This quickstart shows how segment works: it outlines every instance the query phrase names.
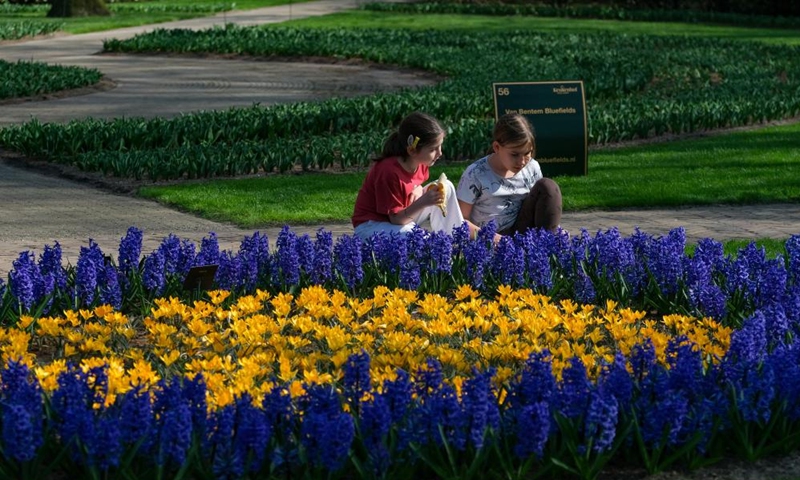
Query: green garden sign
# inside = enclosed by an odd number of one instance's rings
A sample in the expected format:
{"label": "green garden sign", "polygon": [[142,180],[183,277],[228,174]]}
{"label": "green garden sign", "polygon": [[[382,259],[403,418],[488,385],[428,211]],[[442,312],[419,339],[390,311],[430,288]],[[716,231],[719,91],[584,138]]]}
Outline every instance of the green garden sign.
{"label": "green garden sign", "polygon": [[537,82],[493,83],[495,110],[495,117],[509,113],[518,113],[524,115],[535,129],[537,147],[535,158],[540,164],[545,176],[552,177],[559,175],[588,175],[588,138],[584,90],[582,81],[566,81],[564,82]]}

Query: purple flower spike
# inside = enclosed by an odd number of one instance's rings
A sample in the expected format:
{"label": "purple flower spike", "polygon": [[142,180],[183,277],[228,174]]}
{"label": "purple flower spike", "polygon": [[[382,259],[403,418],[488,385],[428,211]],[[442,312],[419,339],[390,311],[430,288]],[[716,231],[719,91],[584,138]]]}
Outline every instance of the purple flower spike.
{"label": "purple flower spike", "polygon": [[355,427],[352,416],[342,412],[338,396],[332,387],[324,385],[311,385],[306,387],[306,394],[302,401],[303,407],[303,420],[301,428],[301,442],[306,451],[308,458],[314,465],[322,467],[330,471],[336,471],[344,464],[355,436]]}
{"label": "purple flower spike", "polygon": [[215,232],[209,232],[209,236],[202,239],[200,251],[194,261],[194,266],[211,265],[219,265],[219,260],[220,250],[218,240]]}
{"label": "purple flower spike", "polygon": [[377,394],[369,401],[361,403],[359,425],[361,439],[365,447],[372,470],[378,478],[384,476],[391,462],[390,454],[386,445],[386,438],[392,426],[392,421],[390,407],[385,395]]}
{"label": "purple flower spike", "polygon": [[31,373],[26,365],[12,361],[0,374],[0,414],[2,418],[2,450],[7,458],[11,458],[21,462],[29,461],[35,458],[37,451],[44,443],[43,426],[45,416],[43,396],[39,383],[31,379]]}
{"label": "purple flower spike", "polygon": [[330,280],[332,276],[333,240],[332,232],[319,229],[316,235],[316,240],[314,246],[314,261],[311,276],[311,281],[315,284],[321,285]]}
{"label": "purple flower spike", "polygon": [[[52,287],[62,290],[66,288],[67,282],[67,275],[62,263],[62,250],[59,243],[56,241],[53,247],[45,246],[44,250],[39,259],[39,269],[43,277],[52,276]],[[52,292],[46,289],[43,294],[47,295]]]}
{"label": "purple flower spike", "polygon": [[300,261],[297,250],[297,236],[290,230],[288,226],[284,226],[281,230],[276,241],[278,264],[283,283],[287,286],[297,285],[300,280]]}
{"label": "purple flower spike", "polygon": [[183,397],[180,384],[177,379],[169,383],[160,382],[160,389],[156,393],[156,399],[154,405],[155,418],[157,419],[156,430],[156,442],[154,446],[156,450],[155,459],[158,465],[172,465],[178,467],[184,463],[190,446],[192,434],[192,418],[189,404]]}
{"label": "purple flower spike", "polygon": [[126,276],[130,273],[138,268],[142,249],[143,236],[143,232],[139,229],[135,227],[129,227],[125,236],[121,239],[119,247],[118,265],[120,269]]}
{"label": "purple flower spike", "polygon": [[591,440],[592,446],[592,451],[599,453],[607,452],[613,445],[615,437],[619,410],[617,400],[611,392],[601,389],[594,389],[591,394],[584,421],[584,438],[587,443]]}
{"label": "purple flower spike", "polygon": [[42,280],[39,269],[35,262],[33,253],[27,251],[21,253],[16,261],[14,261],[12,270],[9,275],[9,284],[12,295],[15,297],[21,309],[28,312],[39,299],[37,294],[41,289]]}
{"label": "purple flower spike", "polygon": [[465,381],[462,390],[462,412],[467,422],[466,428],[469,442],[477,451],[483,447],[486,433],[490,428],[496,431],[499,426],[499,414],[496,399],[492,387],[491,380],[495,372],[491,369],[483,374],[473,370],[473,376]]}
{"label": "purple flower spike", "polygon": [[794,235],[788,239],[785,245],[785,248],[787,252],[787,266],[788,276],[791,282],[796,285],[800,283],[800,235]]}
{"label": "purple flower spike", "polygon": [[496,248],[492,263],[492,274],[497,278],[505,285],[520,285],[523,283],[524,261],[523,252],[516,247],[514,239],[508,236],[504,236]]}
{"label": "purple flower spike", "polygon": [[145,258],[144,266],[142,276],[142,282],[144,287],[151,292],[157,295],[161,294],[166,286],[165,267],[164,257],[160,251],[156,250]]}
{"label": "purple flower spike", "polygon": [[361,241],[358,236],[343,235],[338,239],[334,248],[335,270],[344,280],[346,285],[352,290],[362,281],[364,274],[362,266]]}
{"label": "purple flower spike", "polygon": [[548,402],[535,402],[531,404],[522,406],[516,415],[516,443],[514,446],[514,454],[521,458],[526,458],[533,455],[541,459],[552,425],[552,421]]}
{"label": "purple flower spike", "polygon": [[360,353],[351,355],[344,364],[344,390],[345,400],[352,406],[357,409],[362,398],[367,392],[371,391],[370,360],[370,355],[364,350]]}

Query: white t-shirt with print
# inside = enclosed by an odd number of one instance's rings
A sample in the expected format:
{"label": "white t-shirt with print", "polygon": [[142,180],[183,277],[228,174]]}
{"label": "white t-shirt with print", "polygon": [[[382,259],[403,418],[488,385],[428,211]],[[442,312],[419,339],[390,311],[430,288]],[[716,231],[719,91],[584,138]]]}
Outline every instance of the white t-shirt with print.
{"label": "white t-shirt with print", "polygon": [[466,168],[459,181],[457,189],[457,199],[467,203],[473,205],[470,221],[480,227],[494,219],[497,225],[498,231],[511,227],[516,220],[525,196],[529,193],[535,182],[543,177],[540,166],[533,158],[522,170],[512,177],[508,178],[502,178],[491,169],[487,156],[476,161]]}

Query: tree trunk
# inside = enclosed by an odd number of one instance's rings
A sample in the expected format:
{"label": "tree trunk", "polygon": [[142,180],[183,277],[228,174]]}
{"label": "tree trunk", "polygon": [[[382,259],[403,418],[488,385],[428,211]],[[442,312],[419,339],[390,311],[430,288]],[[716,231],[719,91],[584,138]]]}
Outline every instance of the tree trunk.
{"label": "tree trunk", "polygon": [[110,12],[105,4],[104,0],[51,0],[51,8],[48,12],[46,17],[70,17],[93,16],[109,16]]}

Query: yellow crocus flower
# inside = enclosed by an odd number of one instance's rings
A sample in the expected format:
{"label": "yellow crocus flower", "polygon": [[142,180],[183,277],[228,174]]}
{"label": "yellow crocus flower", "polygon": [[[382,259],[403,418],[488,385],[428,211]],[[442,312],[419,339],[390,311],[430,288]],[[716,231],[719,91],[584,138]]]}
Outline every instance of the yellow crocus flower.
{"label": "yellow crocus flower", "polygon": [[289,393],[292,398],[296,398],[301,396],[306,393],[302,382],[298,380],[294,380],[289,386]]}
{"label": "yellow crocus flower", "polygon": [[257,299],[263,303],[264,301],[269,299],[271,295],[268,291],[257,289],[255,294]]}
{"label": "yellow crocus flower", "polygon": [[111,311],[102,316],[103,319],[110,324],[117,326],[123,326],[127,325],[128,321],[128,317],[120,312],[115,311]]}
{"label": "yellow crocus flower", "polygon": [[78,313],[72,310],[68,310],[64,312],[65,321],[71,324],[72,327],[76,327],[80,326],[82,322],[78,316]]}
{"label": "yellow crocus flower", "polygon": [[161,355],[159,355],[159,359],[163,362],[166,367],[170,367],[175,361],[177,361],[179,357],[180,359],[181,353],[178,349],[172,349],[167,352]]}
{"label": "yellow crocus flower", "polygon": [[380,285],[373,288],[373,300],[375,308],[381,308],[385,306],[387,296],[388,296],[390,291],[387,286]]}
{"label": "yellow crocus flower", "polygon": [[79,346],[79,350],[86,353],[93,352],[97,352],[103,355],[110,353],[110,349],[105,343],[105,342],[97,338],[91,337],[87,337]]}
{"label": "yellow crocus flower", "polygon": [[206,322],[200,318],[194,318],[188,322],[187,326],[191,334],[198,338],[203,336],[207,334],[213,327],[212,325]]}
{"label": "yellow crocus flower", "polygon": [[333,307],[340,307],[345,305],[347,298],[346,294],[340,290],[334,289],[332,293],[329,298],[330,302]]}
{"label": "yellow crocus flower", "polygon": [[220,388],[212,391],[211,394],[211,403],[217,408],[224,407],[233,403],[235,398],[235,393],[232,388]]}
{"label": "yellow crocus flower", "polygon": [[31,339],[31,334],[25,331],[13,329],[7,330],[2,328],[3,334],[3,341],[8,344],[4,350],[7,352],[12,353],[16,352],[21,355],[27,353]]}
{"label": "yellow crocus flower", "polygon": [[333,377],[328,373],[324,373],[322,374],[315,369],[303,371],[303,377],[305,382],[309,384],[325,384],[333,382]]}
{"label": "yellow crocus flower", "polygon": [[[151,316],[133,322],[106,306],[77,312],[65,312],[63,318],[22,319],[14,331],[36,330],[35,344],[44,357],[60,347],[68,358],[81,351],[103,355],[87,361],[121,366],[123,361],[136,366],[123,382],[116,381],[110,398],[130,387],[130,381],[153,382],[153,365],[143,359],[157,359],[175,373],[188,375],[202,373],[209,379],[209,404],[219,405],[247,391],[258,397],[270,388],[264,380],[277,374],[278,380],[293,382],[296,395],[302,382],[329,382],[341,378],[343,365],[351,354],[363,348],[371,355],[375,382],[394,377],[397,367],[413,373],[431,357],[438,358],[450,380],[469,374],[472,368],[497,367],[499,386],[519,370],[532,352],[548,348],[553,354],[554,371],[559,374],[573,356],[582,359],[591,375],[596,375],[602,361],[612,361],[617,350],[629,356],[631,347],[646,338],[652,339],[660,362],[664,360],[666,344],[678,333],[684,333],[701,352],[707,365],[725,356],[732,331],[707,318],[699,320],[675,314],[657,318],[619,307],[613,300],[598,308],[569,301],[555,302],[528,289],[517,290],[501,285],[494,300],[481,299],[470,286],[459,287],[456,300],[433,294],[420,296],[414,291],[376,287],[373,298],[362,300],[316,286],[301,290],[296,297],[284,293],[272,298],[265,292],[239,299],[229,308],[222,306],[230,292],[210,293],[211,302],[195,301],[191,308],[174,298],[156,299]],[[22,358],[34,365],[28,340],[9,330],[0,330],[0,345],[4,358]],[[38,364],[38,371],[54,389],[54,379]],[[61,327],[72,324],[75,329],[67,332]]]}
{"label": "yellow crocus flower", "polygon": [[229,291],[221,290],[215,290],[213,291],[209,291],[208,294],[213,305],[218,305],[222,304],[229,296],[230,292]]}
{"label": "yellow crocus flower", "polygon": [[329,304],[330,298],[328,291],[324,287],[317,285],[312,285],[302,290],[298,296],[295,302],[298,308],[307,308],[308,306],[325,305]]}
{"label": "yellow crocus flower", "polygon": [[83,359],[80,363],[81,371],[87,372],[94,368],[103,368],[108,366],[108,359],[100,357],[92,357]]}
{"label": "yellow crocus flower", "polygon": [[24,330],[28,328],[34,321],[35,320],[33,316],[27,315],[21,315],[17,323],[16,327],[19,329]]}
{"label": "yellow crocus flower", "polygon": [[54,359],[51,363],[33,368],[33,371],[44,392],[49,393],[53,392],[58,386],[58,378],[66,369],[66,359]]}
{"label": "yellow crocus flower", "polygon": [[279,364],[278,377],[282,382],[287,382],[296,378],[297,374],[296,370],[293,367],[291,360],[285,356],[281,356],[279,360]]}
{"label": "yellow crocus flower", "polygon": [[617,309],[618,303],[615,301],[611,299],[607,299],[606,301],[605,310],[604,314],[605,313],[607,314],[613,312]]}
{"label": "yellow crocus flower", "polygon": [[37,322],[36,335],[40,337],[47,336],[58,337],[62,335],[63,330],[61,325],[64,320],[50,317],[41,317]]}
{"label": "yellow crocus flower", "polygon": [[111,326],[98,323],[90,323],[84,326],[84,334],[107,338],[111,335],[112,331]]}
{"label": "yellow crocus flower", "polygon": [[404,332],[396,331],[384,334],[383,348],[388,352],[398,352],[406,350],[414,341],[414,337]]}
{"label": "yellow crocus flower", "polygon": [[224,341],[227,336],[226,334],[222,334],[218,332],[211,332],[202,339],[206,345],[210,345],[212,348],[214,353],[219,354],[226,350],[228,344]]}
{"label": "yellow crocus flower", "polygon": [[[340,350],[332,354],[330,358],[333,364],[336,369],[340,369],[346,362],[348,358],[353,353],[349,350]],[[373,363],[375,363],[375,359],[373,357]]]}
{"label": "yellow crocus flower", "polygon": [[573,301],[574,300],[568,299],[562,299],[559,303],[564,313],[570,315],[576,312],[578,308],[578,304]]}
{"label": "yellow crocus flower", "polygon": [[140,349],[132,348],[126,350],[124,354],[124,358],[128,359],[135,362],[144,358],[144,351]]}
{"label": "yellow crocus flower", "polygon": [[340,350],[344,348],[349,342],[350,338],[343,329],[337,326],[338,327],[329,328],[325,334],[325,339],[331,352],[335,352]]}
{"label": "yellow crocus flower", "polygon": [[455,297],[459,302],[467,298],[475,299],[479,296],[479,292],[473,289],[471,285],[465,284],[458,287],[455,292]]}
{"label": "yellow crocus flower", "polygon": [[281,293],[269,301],[272,306],[274,313],[277,317],[287,317],[291,311],[292,305],[293,296],[291,294]]}
{"label": "yellow crocus flower", "polygon": [[451,382],[456,392],[457,398],[461,398],[464,379],[462,376],[457,376],[453,378]]}
{"label": "yellow crocus flower", "polygon": [[594,328],[590,333],[586,335],[586,339],[588,339],[592,344],[597,345],[603,340],[604,335],[603,331],[599,328]]}
{"label": "yellow crocus flower", "polygon": [[66,340],[72,344],[78,344],[82,342],[84,338],[83,332],[72,330],[74,331],[68,331],[64,336]]}
{"label": "yellow crocus flower", "polygon": [[259,299],[252,295],[247,295],[239,298],[236,304],[233,308],[236,308],[241,314],[246,315],[252,314],[258,312],[262,309],[262,305]]}
{"label": "yellow crocus flower", "polygon": [[353,311],[356,318],[361,318],[372,310],[373,306],[373,301],[370,299],[358,300],[360,299],[350,299],[348,303],[350,307]]}
{"label": "yellow crocus flower", "polygon": [[114,311],[114,309],[111,305],[105,304],[95,307],[94,312],[94,316],[98,318],[103,318],[110,313]]}

